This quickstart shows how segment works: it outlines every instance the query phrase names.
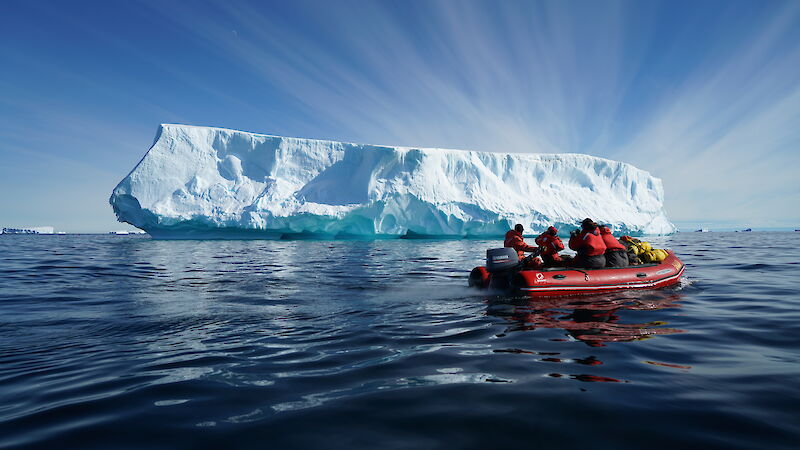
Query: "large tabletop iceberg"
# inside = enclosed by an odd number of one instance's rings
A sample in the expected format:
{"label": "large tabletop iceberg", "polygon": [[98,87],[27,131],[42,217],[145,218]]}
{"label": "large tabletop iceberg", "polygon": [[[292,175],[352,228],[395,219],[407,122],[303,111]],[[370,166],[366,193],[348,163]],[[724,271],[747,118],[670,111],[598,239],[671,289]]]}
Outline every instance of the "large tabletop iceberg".
{"label": "large tabletop iceberg", "polygon": [[161,238],[232,237],[390,237],[449,236],[460,237],[499,236],[516,223],[522,223],[531,231],[539,231],[554,223],[567,232],[586,216],[613,226],[615,231],[636,234],[667,234],[675,230],[664,212],[662,181],[628,164],[580,154],[516,154],[379,146],[274,136],[216,128],[162,124],[152,147],[131,173],[116,186],[109,200],[119,219]]}

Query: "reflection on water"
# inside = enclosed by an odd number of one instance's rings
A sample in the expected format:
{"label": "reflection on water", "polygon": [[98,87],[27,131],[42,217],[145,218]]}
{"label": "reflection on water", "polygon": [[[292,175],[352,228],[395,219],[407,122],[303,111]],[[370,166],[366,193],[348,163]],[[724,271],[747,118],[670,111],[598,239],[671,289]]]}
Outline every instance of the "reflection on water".
{"label": "reflection on water", "polygon": [[[681,293],[673,289],[669,290],[624,292],[590,296],[538,299],[523,297],[510,298],[496,297],[487,299],[487,315],[499,317],[507,321],[508,325],[500,336],[510,333],[540,329],[560,329],[565,331],[565,338],[551,338],[550,341],[579,341],[590,347],[605,347],[607,343],[613,343],[637,341],[651,338],[655,336],[682,333],[687,330],[665,327],[666,321],[651,321],[643,323],[627,323],[623,318],[629,311],[650,311],[675,308],[680,308]],[[495,353],[525,354],[539,356],[536,361],[545,362],[575,364],[586,366],[599,366],[605,364],[597,356],[591,355],[583,358],[563,357],[560,352],[533,351],[516,348],[494,349]],[[547,374],[553,378],[564,378],[585,382],[628,382],[617,378],[586,373],[566,374],[555,372]],[[648,364],[687,369],[691,367],[677,364],[647,361]]]}
{"label": "reflection on water", "polygon": [[560,328],[566,331],[568,336],[593,347],[600,347],[609,342],[625,342],[646,339],[654,336],[680,333],[686,330],[662,327],[668,323],[661,321],[655,321],[644,323],[625,323],[620,320],[626,311],[645,310],[656,310],[680,307],[681,293],[673,290],[652,291],[625,292],[595,296],[589,296],[548,299],[543,300],[526,298],[507,299],[497,298],[488,299],[487,314],[504,318],[510,323],[505,332],[527,331],[543,328]]}

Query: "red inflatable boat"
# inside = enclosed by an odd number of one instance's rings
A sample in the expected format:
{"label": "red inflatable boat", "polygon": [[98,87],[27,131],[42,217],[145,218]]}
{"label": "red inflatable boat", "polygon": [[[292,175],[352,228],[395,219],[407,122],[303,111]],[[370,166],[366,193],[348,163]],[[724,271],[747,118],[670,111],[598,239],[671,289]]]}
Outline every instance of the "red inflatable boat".
{"label": "red inflatable boat", "polygon": [[524,269],[512,248],[510,253],[505,249],[487,250],[487,266],[476,267],[470,274],[469,285],[480,288],[490,288],[535,297],[565,296],[594,294],[614,291],[636,289],[655,289],[670,286],[678,283],[684,271],[685,267],[681,260],[671,251],[667,251],[668,255],[664,261],[621,268],[604,268],[600,269],[564,268]]}

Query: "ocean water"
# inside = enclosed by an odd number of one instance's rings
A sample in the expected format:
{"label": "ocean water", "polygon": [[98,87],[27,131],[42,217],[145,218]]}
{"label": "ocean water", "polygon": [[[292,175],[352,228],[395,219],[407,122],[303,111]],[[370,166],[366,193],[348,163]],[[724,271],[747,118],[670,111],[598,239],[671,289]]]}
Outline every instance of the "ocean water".
{"label": "ocean water", "polygon": [[498,246],[500,241],[403,240],[385,241],[157,241],[145,236],[0,236],[0,448],[442,448],[741,448],[800,448],[800,233],[752,233],[684,233],[649,240],[658,246],[672,248],[688,265],[680,287],[665,290],[537,301],[491,295],[466,288],[469,269],[482,263],[486,248]]}

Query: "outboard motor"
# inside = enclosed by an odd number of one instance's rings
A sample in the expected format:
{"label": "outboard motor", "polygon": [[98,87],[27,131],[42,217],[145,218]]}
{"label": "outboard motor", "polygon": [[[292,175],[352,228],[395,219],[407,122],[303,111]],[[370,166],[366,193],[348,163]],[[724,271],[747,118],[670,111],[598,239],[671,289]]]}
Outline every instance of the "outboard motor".
{"label": "outboard motor", "polygon": [[488,249],[486,252],[486,267],[489,272],[493,274],[497,272],[510,270],[519,264],[518,252],[512,248],[507,247],[503,248]]}
{"label": "outboard motor", "polygon": [[490,288],[499,289],[506,289],[510,287],[512,276],[522,267],[516,250],[507,247],[503,248],[488,249],[486,259],[486,269],[491,275]]}

